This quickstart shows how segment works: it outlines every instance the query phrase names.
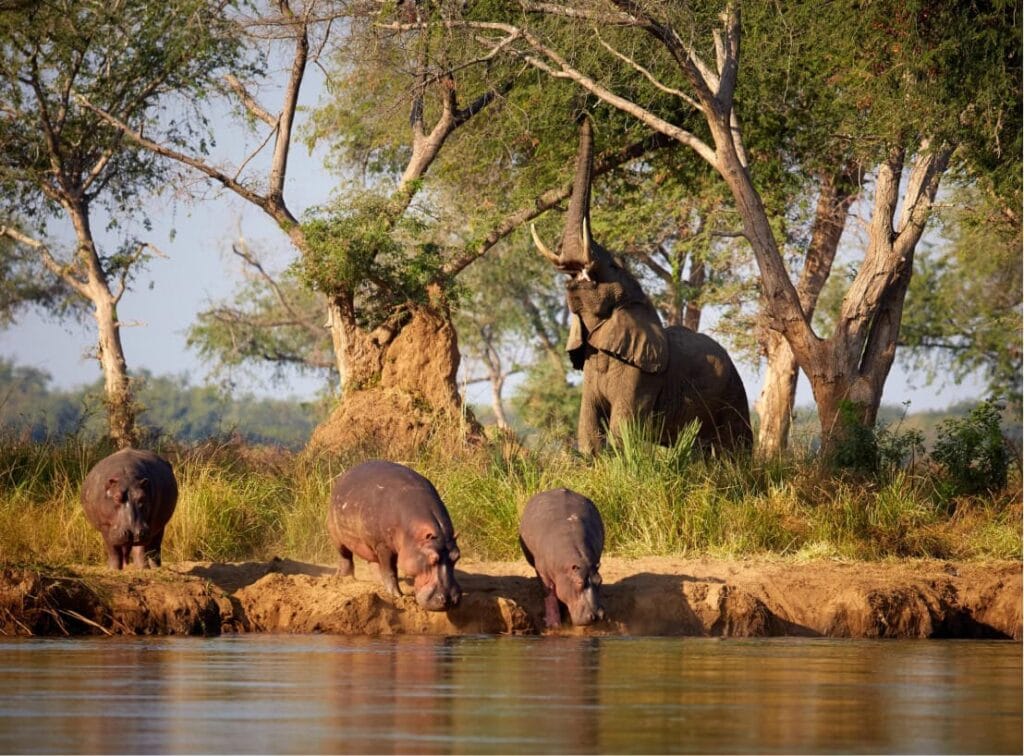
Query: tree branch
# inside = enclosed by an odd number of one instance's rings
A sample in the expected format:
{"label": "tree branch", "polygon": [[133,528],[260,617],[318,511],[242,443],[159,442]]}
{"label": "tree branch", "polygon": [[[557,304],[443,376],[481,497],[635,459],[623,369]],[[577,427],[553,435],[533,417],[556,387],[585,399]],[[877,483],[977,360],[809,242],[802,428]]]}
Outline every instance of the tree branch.
{"label": "tree branch", "polygon": [[273,116],[261,106],[249,92],[238,78],[232,74],[225,74],[222,79],[231,91],[235,92],[247,110],[253,115],[266,123],[274,129],[278,126],[278,119]]}
{"label": "tree branch", "polygon": [[192,167],[265,211],[281,225],[298,223],[283,204],[275,204],[268,198],[248,188],[219,170],[196,158],[160,144],[151,140],[110,114],[94,105],[86,98],[79,94],[75,98],[81,105],[89,109],[110,125],[120,130],[136,143],[157,154]]}
{"label": "tree branch", "polygon": [[[476,247],[465,249],[461,255],[444,266],[442,274],[447,277],[455,276],[483,255],[496,244],[522,225],[538,217],[569,197],[573,188],[570,181],[561,187],[549,189],[540,195],[530,204],[519,209],[498,222]],[[604,174],[636,158],[667,146],[671,144],[673,140],[662,134],[655,134],[615,152],[600,155],[596,161],[592,176],[596,177]]]}
{"label": "tree branch", "polygon": [[5,236],[38,252],[46,268],[70,286],[79,294],[85,298],[91,299],[90,292],[86,284],[71,273],[71,265],[62,265],[52,254],[47,245],[29,236],[10,226],[0,226],[0,236]]}

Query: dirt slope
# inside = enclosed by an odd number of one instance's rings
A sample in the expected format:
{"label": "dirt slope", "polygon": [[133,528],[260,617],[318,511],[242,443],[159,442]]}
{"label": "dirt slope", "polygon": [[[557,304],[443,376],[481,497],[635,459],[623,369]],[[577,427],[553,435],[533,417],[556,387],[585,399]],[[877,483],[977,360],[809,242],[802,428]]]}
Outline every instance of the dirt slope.
{"label": "dirt slope", "polygon": [[[543,600],[540,585],[525,562],[461,564],[457,575],[465,593],[461,605],[449,613],[423,612],[409,595],[397,601],[381,591],[371,568],[357,560],[356,578],[338,579],[329,567],[277,559],[267,563],[181,563],[153,571],[113,573],[98,567],[56,570],[9,567],[0,569],[0,633],[8,635],[53,634],[215,634],[226,631],[356,634],[459,634],[482,633],[531,634],[540,632]],[[977,637],[1022,639],[1022,568],[1020,562],[958,563],[930,561],[863,563],[651,558],[629,560],[609,558],[603,561],[604,594],[609,620],[594,627],[561,632],[597,634],[728,636],[766,636],[789,635],[876,638]]]}

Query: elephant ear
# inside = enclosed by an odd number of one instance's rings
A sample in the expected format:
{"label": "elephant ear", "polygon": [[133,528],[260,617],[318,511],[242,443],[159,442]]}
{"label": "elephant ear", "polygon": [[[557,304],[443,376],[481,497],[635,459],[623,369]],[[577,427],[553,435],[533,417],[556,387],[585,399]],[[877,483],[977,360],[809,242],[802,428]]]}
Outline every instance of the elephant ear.
{"label": "elephant ear", "polygon": [[601,323],[588,334],[587,340],[593,347],[612,354],[645,372],[657,374],[663,371],[668,367],[669,349],[667,335],[656,314],[651,308],[643,304],[635,304],[615,309],[609,318]]}
{"label": "elephant ear", "polygon": [[580,316],[571,312],[569,333],[566,345],[566,350],[569,354],[571,363],[574,369],[582,370],[585,360],[585,327]]}

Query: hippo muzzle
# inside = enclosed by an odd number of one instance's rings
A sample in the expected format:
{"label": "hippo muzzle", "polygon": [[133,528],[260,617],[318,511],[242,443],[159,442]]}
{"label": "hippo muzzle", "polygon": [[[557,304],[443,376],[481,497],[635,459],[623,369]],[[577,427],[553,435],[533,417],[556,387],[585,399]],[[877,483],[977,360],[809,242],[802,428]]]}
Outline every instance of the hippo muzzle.
{"label": "hippo muzzle", "polygon": [[454,569],[451,563],[443,560],[428,572],[416,577],[414,582],[415,588],[415,595],[418,605],[429,611],[445,611],[458,605],[461,599],[462,591],[454,577]]}
{"label": "hippo muzzle", "polygon": [[573,626],[585,626],[606,618],[606,614],[601,603],[598,586],[589,581],[576,597],[571,597],[565,602],[569,611]]}

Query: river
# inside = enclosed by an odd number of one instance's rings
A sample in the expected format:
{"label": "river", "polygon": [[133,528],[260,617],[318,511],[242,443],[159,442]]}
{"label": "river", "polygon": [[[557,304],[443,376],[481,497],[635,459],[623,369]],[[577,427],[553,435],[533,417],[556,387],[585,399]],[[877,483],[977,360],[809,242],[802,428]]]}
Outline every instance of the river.
{"label": "river", "polygon": [[627,752],[781,752],[1022,753],[1022,648],[1020,643],[992,641],[880,641],[804,639],[713,640],[699,639],[469,636],[456,638],[242,635],[211,638],[20,639],[0,641],[0,752],[52,753],[205,753],[443,752],[466,753]]}

